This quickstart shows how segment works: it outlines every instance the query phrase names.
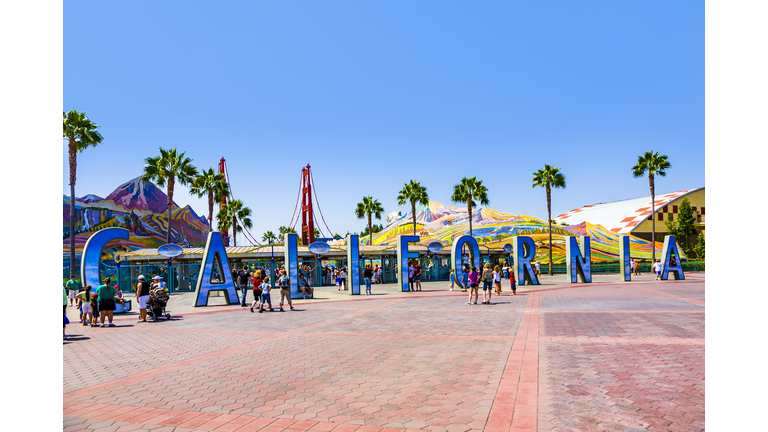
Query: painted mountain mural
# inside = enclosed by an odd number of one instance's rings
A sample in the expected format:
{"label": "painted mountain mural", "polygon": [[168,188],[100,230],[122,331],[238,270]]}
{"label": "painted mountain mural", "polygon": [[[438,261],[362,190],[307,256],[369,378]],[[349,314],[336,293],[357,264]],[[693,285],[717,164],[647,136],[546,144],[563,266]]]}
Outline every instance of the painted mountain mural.
{"label": "painted mountain mural", "polygon": [[[128,229],[130,236],[128,241],[121,241],[121,245],[132,250],[148,247],[158,247],[166,242],[167,224],[167,195],[153,183],[141,180],[137,177],[119,186],[105,198],[90,194],[75,199],[75,221],[74,219],[76,253],[81,252],[86,241],[94,232],[107,227],[120,227]],[[205,241],[208,231],[207,218],[197,215],[190,206],[180,207],[174,202],[171,211],[172,225],[171,236],[172,242],[179,244],[202,245]],[[69,256],[70,196],[63,196],[63,250],[65,258]]]}
{"label": "painted mountain mural", "polygon": [[[548,263],[548,224],[543,220],[530,216],[509,214],[486,208],[474,208],[472,214],[473,236],[478,239],[481,251],[485,252],[489,248],[494,251],[501,251],[504,245],[510,243],[512,235],[525,235],[531,237],[536,243],[536,259],[543,263]],[[431,200],[427,206],[419,204],[416,207],[416,235],[420,236],[419,244],[426,246],[432,242],[440,242],[448,249],[456,237],[469,234],[469,219],[466,207],[451,207]],[[614,261],[618,259],[619,235],[601,226],[585,222],[578,225],[570,226],[552,225],[553,263],[565,263],[565,238],[569,236],[590,236],[592,262]],[[373,234],[373,245],[395,246],[398,235],[404,234],[408,235],[413,234],[414,228],[411,213],[407,213],[388,225],[381,232]],[[649,260],[652,255],[652,242],[630,235],[632,257]],[[360,236],[360,243],[366,246],[369,242],[369,236]],[[656,248],[657,255],[661,253],[663,244],[657,241]],[[331,243],[340,245],[345,244],[345,239]]]}

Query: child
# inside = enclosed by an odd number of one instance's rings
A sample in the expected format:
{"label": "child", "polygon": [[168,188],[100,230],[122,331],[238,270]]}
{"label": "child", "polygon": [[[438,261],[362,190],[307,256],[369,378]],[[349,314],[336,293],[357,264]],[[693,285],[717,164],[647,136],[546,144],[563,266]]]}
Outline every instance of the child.
{"label": "child", "polygon": [[455,273],[453,269],[451,269],[449,274],[450,280],[450,287],[449,291],[454,291],[455,275]]}
{"label": "child", "polygon": [[639,267],[639,262],[640,261],[636,260],[634,262],[634,275],[640,276]]}
{"label": "child", "polygon": [[256,306],[260,303],[262,291],[261,284],[263,283],[262,274],[261,270],[257,269],[253,278],[253,288],[254,300],[249,310],[253,313]]}
{"label": "child", "polygon": [[655,263],[653,265],[653,270],[655,271],[656,275],[656,280],[660,280],[661,279],[662,265],[660,261],[660,259],[657,259]]}
{"label": "child", "polygon": [[[466,305],[477,304],[478,293],[479,281],[480,275],[479,275],[477,267],[473,267],[471,272],[468,277],[470,286],[469,293],[469,300]],[[473,303],[472,299],[474,293],[474,303]]]}
{"label": "child", "polygon": [[86,326],[92,322],[93,316],[90,299],[91,295],[91,286],[87,285],[84,290],[77,295],[77,299],[81,305],[83,315],[82,316],[82,325]]}
{"label": "child", "polygon": [[497,296],[501,295],[502,287],[501,279],[502,275],[500,266],[496,265],[494,268],[494,272],[493,273],[495,289]]}
{"label": "child", "polygon": [[262,294],[261,295],[261,301],[259,305],[259,313],[263,313],[265,303],[268,303],[270,312],[274,310],[273,309],[271,303],[271,299],[270,294],[271,286],[269,283],[271,277],[268,276],[264,278],[264,282],[261,285]]}
{"label": "child", "polygon": [[516,295],[516,281],[514,273],[514,271],[510,271],[509,276],[510,274],[510,278],[512,293],[514,295]]}

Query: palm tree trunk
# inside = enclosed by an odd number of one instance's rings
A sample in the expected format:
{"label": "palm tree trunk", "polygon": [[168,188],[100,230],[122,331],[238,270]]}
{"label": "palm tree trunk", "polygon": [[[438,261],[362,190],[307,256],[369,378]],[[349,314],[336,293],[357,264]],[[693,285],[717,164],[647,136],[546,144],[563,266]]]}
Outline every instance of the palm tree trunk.
{"label": "palm tree trunk", "polygon": [[233,233],[233,246],[237,246],[236,242],[236,238],[237,226],[236,216],[233,216],[233,221],[232,225]]}
{"label": "palm tree trunk", "polygon": [[471,238],[473,236],[472,219],[472,211],[471,200],[472,202],[471,195],[468,201],[468,210],[469,224],[470,234]]}
{"label": "palm tree trunk", "polygon": [[75,278],[76,273],[75,270],[76,265],[75,250],[75,191],[76,169],[76,149],[74,140],[70,139],[69,142],[69,154],[70,176],[70,187],[71,191],[70,200],[70,278]]}
{"label": "palm tree trunk", "polygon": [[168,183],[168,193],[167,197],[168,201],[167,218],[167,222],[168,226],[167,231],[167,243],[171,243],[171,209],[173,201],[172,199],[173,195],[174,187],[174,178],[169,176]]}
{"label": "palm tree trunk", "polygon": [[416,235],[416,227],[415,208],[415,201],[413,201],[411,202],[412,206],[412,211],[413,229],[413,235]]}
{"label": "palm tree trunk", "polygon": [[547,200],[548,215],[549,227],[549,275],[551,276],[553,275],[552,260],[552,239],[551,226],[552,228],[551,219],[551,188],[548,182],[546,186]]}
{"label": "palm tree trunk", "polygon": [[652,218],[651,216],[652,222],[652,262],[656,262],[655,253],[655,222],[656,218],[655,209],[655,193],[654,176],[649,173],[649,178],[650,188],[652,200]]}
{"label": "palm tree trunk", "polygon": [[371,214],[369,211],[368,215],[368,219],[369,237],[369,245],[372,246],[372,223]]}
{"label": "palm tree trunk", "polygon": [[212,231],[212,224],[213,212],[214,202],[213,191],[209,189],[208,194],[209,215],[209,230]]}

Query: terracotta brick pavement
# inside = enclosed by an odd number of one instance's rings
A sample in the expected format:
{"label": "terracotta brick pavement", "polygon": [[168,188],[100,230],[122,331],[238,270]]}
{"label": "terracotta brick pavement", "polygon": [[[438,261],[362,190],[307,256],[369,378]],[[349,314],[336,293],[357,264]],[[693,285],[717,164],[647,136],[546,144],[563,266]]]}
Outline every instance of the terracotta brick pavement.
{"label": "terracotta brick pavement", "polygon": [[493,305],[464,305],[466,296],[442,290],[411,297],[382,297],[297,305],[296,312],[253,314],[238,306],[211,314],[187,314],[168,322],[137,326],[123,318],[116,328],[67,327],[73,340],[64,346],[64,430],[114,431],[346,431],[371,432],[421,430],[454,431],[679,431],[704,430],[704,274],[693,274],[685,281],[654,282],[651,277],[627,283],[600,282],[591,284],[546,286],[514,296],[493,297]]}

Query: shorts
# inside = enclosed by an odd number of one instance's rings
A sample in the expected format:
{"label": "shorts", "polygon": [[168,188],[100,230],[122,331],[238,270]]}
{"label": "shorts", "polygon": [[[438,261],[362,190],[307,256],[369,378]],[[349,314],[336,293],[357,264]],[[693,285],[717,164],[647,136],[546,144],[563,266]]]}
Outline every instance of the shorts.
{"label": "shorts", "polygon": [[657,270],[656,273],[657,276],[661,276],[661,270]]}
{"label": "shorts", "polygon": [[92,312],[91,305],[88,303],[84,303],[80,306],[82,307],[82,312],[83,314]]}
{"label": "shorts", "polygon": [[415,275],[414,278],[414,280],[419,281],[421,280],[420,277],[422,275]]}
{"label": "shorts", "polygon": [[93,300],[90,304],[92,311],[92,312],[94,315],[98,315],[99,313],[99,307],[98,302],[94,301]]}
{"label": "shorts", "polygon": [[149,295],[145,295],[143,296],[139,296],[137,299],[137,300],[139,304],[139,309],[146,309],[148,300],[149,300],[150,296]]}
{"label": "shorts", "polygon": [[72,300],[74,300],[76,297],[78,293],[78,291],[76,290],[68,290],[68,298]]}
{"label": "shorts", "polygon": [[270,293],[262,293],[261,296],[261,302],[264,303],[269,303],[271,306],[271,298]]}
{"label": "shorts", "polygon": [[66,312],[67,305],[65,303],[63,306],[63,328],[67,327],[66,326],[67,319]]}
{"label": "shorts", "polygon": [[490,290],[492,289],[492,283],[488,281],[484,281],[483,284],[483,291]]}
{"label": "shorts", "polygon": [[475,288],[475,289],[479,287],[479,284],[477,283],[472,283],[474,284],[470,284],[470,288]]}
{"label": "shorts", "polygon": [[99,300],[98,305],[99,311],[114,311],[116,308],[115,301],[111,299],[101,299],[103,300]]}
{"label": "shorts", "polygon": [[260,299],[262,294],[262,289],[253,289],[254,299]]}
{"label": "shorts", "polygon": [[413,284],[414,280],[414,278],[413,277],[409,277],[408,280],[409,284]]}

